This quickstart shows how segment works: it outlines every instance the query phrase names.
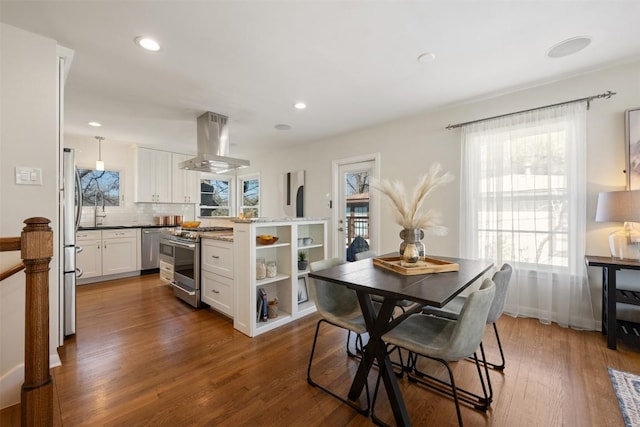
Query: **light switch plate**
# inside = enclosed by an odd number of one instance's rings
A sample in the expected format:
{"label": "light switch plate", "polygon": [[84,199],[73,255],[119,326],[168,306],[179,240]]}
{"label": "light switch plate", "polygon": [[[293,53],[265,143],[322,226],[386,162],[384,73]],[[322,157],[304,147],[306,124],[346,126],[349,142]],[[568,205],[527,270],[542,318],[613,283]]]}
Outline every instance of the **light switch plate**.
{"label": "light switch plate", "polygon": [[42,168],[26,167],[15,167],[16,175],[16,185],[42,185]]}

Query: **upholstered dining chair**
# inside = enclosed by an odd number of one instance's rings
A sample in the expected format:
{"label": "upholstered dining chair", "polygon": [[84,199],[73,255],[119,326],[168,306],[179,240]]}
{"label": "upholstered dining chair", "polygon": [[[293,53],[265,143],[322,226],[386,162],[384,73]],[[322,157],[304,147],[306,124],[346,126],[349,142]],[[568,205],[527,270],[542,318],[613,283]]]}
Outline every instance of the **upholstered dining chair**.
{"label": "upholstered dining chair", "polygon": [[[317,342],[320,325],[324,322],[356,334],[356,348],[358,341],[362,345],[361,335],[367,331],[366,326],[359,303],[356,292],[344,286],[322,280],[310,278],[309,285],[309,293],[316,306],[321,318],[317,323],[307,371],[307,380],[310,385],[317,387],[363,414],[368,415],[370,407],[370,396],[368,386],[366,388],[367,407],[363,408],[313,380],[311,374],[312,364]],[[310,268],[311,272],[327,269],[347,262],[339,258],[333,258],[311,263]],[[347,351],[350,356],[354,356],[349,349],[349,340],[347,340]]]}
{"label": "upholstered dining chair", "polygon": [[[500,353],[501,363],[497,364],[486,361],[487,365],[497,370],[503,370],[505,367],[505,359],[503,350],[500,339],[496,322],[503,313],[508,289],[512,273],[512,267],[506,263],[493,276],[492,280],[494,281],[496,287],[495,296],[488,315],[486,325],[492,324]],[[442,308],[438,308],[427,306],[423,308],[423,313],[456,320],[465,302],[466,297],[458,296]]]}
{"label": "upholstered dining chair", "polygon": [[[463,425],[459,402],[460,398],[449,362],[461,360],[473,354],[483,390],[486,396],[486,389],[482,369],[476,353],[480,345],[485,329],[486,321],[495,292],[495,285],[491,279],[485,279],[479,289],[471,293],[467,298],[457,320],[453,320],[419,313],[412,315],[381,337],[389,349],[392,345],[403,348],[415,354],[423,356],[442,363],[447,369],[450,382],[440,381],[442,387],[426,382],[410,373],[408,375],[410,380],[432,388],[439,392],[453,397],[455,404],[459,425]],[[372,417],[378,425],[380,421],[375,415],[375,405],[381,377],[378,377],[374,394],[372,406]],[[485,364],[484,374],[489,382],[488,371]]]}

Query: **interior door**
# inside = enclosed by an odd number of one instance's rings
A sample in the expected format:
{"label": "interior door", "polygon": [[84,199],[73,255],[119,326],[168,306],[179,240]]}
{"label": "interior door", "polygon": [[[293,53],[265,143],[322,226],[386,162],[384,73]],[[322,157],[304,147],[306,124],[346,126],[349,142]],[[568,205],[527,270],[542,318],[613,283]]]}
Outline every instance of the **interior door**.
{"label": "interior door", "polygon": [[[336,201],[333,212],[334,238],[334,256],[346,259],[349,245],[359,246],[366,245],[372,250],[378,250],[376,218],[378,216],[375,198],[370,198],[369,187],[370,178],[377,177],[377,156],[356,159],[346,159],[342,161],[334,162],[334,185],[335,195],[333,199]],[[359,241],[354,243],[355,238]]]}

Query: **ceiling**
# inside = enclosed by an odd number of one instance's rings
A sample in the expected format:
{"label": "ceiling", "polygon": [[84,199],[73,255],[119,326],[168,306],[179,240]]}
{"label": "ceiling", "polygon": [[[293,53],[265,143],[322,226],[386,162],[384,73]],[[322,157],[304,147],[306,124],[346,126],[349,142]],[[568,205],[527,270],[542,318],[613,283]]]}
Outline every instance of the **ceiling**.
{"label": "ceiling", "polygon": [[[196,117],[208,110],[230,116],[231,155],[235,157],[295,144],[310,143],[330,136],[454,104],[529,87],[603,67],[640,58],[640,0],[471,1],[256,1],[0,1],[0,21],[51,38],[75,52],[65,92],[65,123],[66,133],[117,140],[185,152],[196,151]],[[545,56],[549,48],[565,39],[587,35],[593,40],[581,53],[554,59]],[[133,43],[135,36],[153,36],[161,45],[160,52],[148,53]],[[425,64],[416,60],[424,52],[435,52],[435,60]],[[302,111],[292,108],[296,101],[304,101],[309,107]],[[103,124],[102,128],[91,128],[87,123],[93,120]],[[275,130],[277,124],[289,124],[291,130]]]}

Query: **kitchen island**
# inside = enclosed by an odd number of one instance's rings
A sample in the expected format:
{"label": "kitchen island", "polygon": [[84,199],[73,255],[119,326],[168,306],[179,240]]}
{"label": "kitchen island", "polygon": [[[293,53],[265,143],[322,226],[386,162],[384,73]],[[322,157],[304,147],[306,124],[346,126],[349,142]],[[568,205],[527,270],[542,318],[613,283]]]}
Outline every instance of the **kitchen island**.
{"label": "kitchen island", "polygon": [[[327,220],[308,218],[258,218],[249,220],[236,220],[234,224],[234,264],[235,274],[234,328],[251,337],[270,331],[316,311],[315,306],[309,297],[307,279],[308,267],[298,270],[298,256],[302,253],[310,263],[327,258]],[[260,235],[276,236],[278,240],[268,245],[258,243],[256,237]],[[269,310],[263,311],[260,304],[268,306]],[[271,262],[270,268],[266,267]]]}

